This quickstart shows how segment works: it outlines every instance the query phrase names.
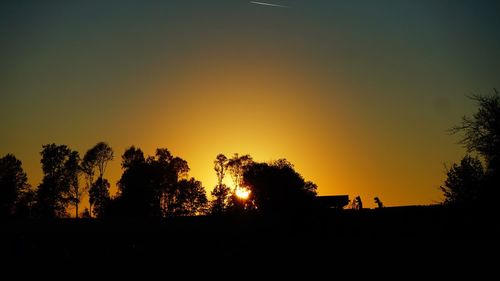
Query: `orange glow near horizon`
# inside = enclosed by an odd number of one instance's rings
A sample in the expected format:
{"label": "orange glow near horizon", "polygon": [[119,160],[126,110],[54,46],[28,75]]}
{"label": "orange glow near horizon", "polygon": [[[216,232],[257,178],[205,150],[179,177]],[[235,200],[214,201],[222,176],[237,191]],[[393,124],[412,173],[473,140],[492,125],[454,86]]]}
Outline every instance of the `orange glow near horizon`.
{"label": "orange glow near horizon", "polygon": [[[114,109],[107,128],[95,128],[103,134],[80,138],[77,145],[64,135],[48,139],[57,143],[66,144],[84,154],[86,150],[99,141],[108,141],[115,151],[115,160],[110,163],[106,176],[112,184],[112,193],[116,192],[115,184],[121,176],[120,157],[126,148],[133,145],[141,148],[146,155],[154,155],[156,148],[168,148],[173,154],[187,160],[190,167],[190,175],[202,181],[209,197],[217,179],[212,164],[217,154],[222,153],[229,157],[234,153],[249,154],[257,161],[265,162],[282,158],[288,159],[305,179],[317,183],[319,195],[348,194],[352,198],[360,194],[366,206],[374,206],[372,198],[377,195],[388,205],[410,204],[414,202],[431,202],[439,200],[439,190],[426,194],[417,189],[406,191],[406,197],[402,198],[398,190],[409,175],[414,176],[412,169],[421,169],[421,162],[407,163],[401,158],[392,163],[386,154],[388,144],[401,155],[411,157],[404,141],[390,144],[392,140],[369,127],[363,127],[373,121],[348,110],[349,106],[344,97],[352,94],[340,85],[333,88],[305,64],[301,64],[283,54],[279,56],[273,52],[257,57],[240,57],[234,52],[228,52],[223,60],[215,53],[197,53],[175,74],[159,71],[149,79],[142,89],[132,89],[144,95],[130,104],[138,114],[124,123],[121,118],[127,118],[128,110]],[[412,180],[413,186],[438,186],[443,177],[440,160],[433,162],[432,176],[424,178],[415,176]],[[36,186],[41,178],[38,159],[27,167],[32,184]],[[373,161],[383,161],[387,165],[374,168]],[[31,147],[33,156],[39,157],[37,147]],[[421,150],[422,155],[429,157],[434,152]],[[131,90],[124,89],[124,96],[132,96]],[[243,192],[237,190],[240,198],[249,197]],[[319,99],[326,94],[331,91],[327,99]],[[449,137],[443,134],[442,139],[447,142]],[[84,200],[83,208],[88,205]]]}
{"label": "orange glow near horizon", "polygon": [[[20,159],[33,187],[37,187],[42,179],[40,152],[43,144],[65,144],[82,155],[99,141],[105,141],[113,148],[115,159],[109,163],[105,176],[110,182],[112,195],[123,172],[120,166],[122,152],[132,145],[141,148],[146,155],[154,155],[156,148],[166,148],[189,163],[189,175],[202,182],[208,197],[218,181],[212,164],[217,155],[249,154],[255,161],[264,162],[286,158],[304,178],[317,184],[319,195],[348,195],[351,199],[359,195],[366,207],[376,207],[373,198],[377,196],[387,206],[437,203],[444,199],[439,188],[444,179],[443,165],[458,161],[466,152],[457,142],[459,136],[450,136],[445,132],[476,108],[465,96],[469,93],[486,93],[498,85],[497,33],[492,24],[499,19],[494,10],[472,1],[466,5],[454,5],[455,12],[450,12],[448,5],[394,1],[383,4],[358,5],[334,1],[294,1],[291,9],[267,8],[241,1],[201,1],[195,5],[182,1],[150,1],[143,5],[110,3],[96,6],[90,1],[64,1],[56,5],[26,5],[12,1],[0,10],[0,30],[6,30],[0,49],[3,65],[0,71],[0,157],[10,152]],[[478,44],[457,44],[466,38]],[[227,185],[233,190],[234,186],[226,174]],[[92,24],[87,24],[91,10]],[[89,204],[85,197],[82,209]],[[479,10],[469,8],[477,4]]]}

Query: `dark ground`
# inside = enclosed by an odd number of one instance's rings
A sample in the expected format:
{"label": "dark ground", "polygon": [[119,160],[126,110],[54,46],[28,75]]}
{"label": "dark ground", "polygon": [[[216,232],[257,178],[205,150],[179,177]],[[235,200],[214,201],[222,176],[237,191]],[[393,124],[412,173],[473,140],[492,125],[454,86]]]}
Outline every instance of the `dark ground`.
{"label": "dark ground", "polygon": [[159,221],[147,220],[101,220],[77,219],[6,221],[1,223],[1,258],[16,261],[34,260],[87,261],[94,263],[110,261],[164,261],[167,265],[188,264],[240,264],[260,262],[261,266],[284,262],[302,266],[317,266],[319,261],[325,266],[378,262],[382,262],[390,266],[394,264],[404,265],[408,257],[412,260],[418,256],[422,266],[429,265],[440,266],[441,259],[466,264],[468,260],[475,260],[490,254],[498,257],[500,226],[498,216],[447,209],[437,206],[414,206],[355,211],[326,211],[315,215],[266,217],[257,215],[212,217],[183,217]]}

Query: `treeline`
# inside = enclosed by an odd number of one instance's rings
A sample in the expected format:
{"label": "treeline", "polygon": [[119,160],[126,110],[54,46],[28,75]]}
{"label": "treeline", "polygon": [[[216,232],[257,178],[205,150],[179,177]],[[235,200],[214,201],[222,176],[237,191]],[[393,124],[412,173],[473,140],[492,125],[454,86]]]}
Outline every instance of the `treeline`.
{"label": "treeline", "polygon": [[474,95],[470,97],[477,105],[477,111],[471,116],[464,116],[460,124],[450,129],[450,133],[462,135],[460,142],[467,150],[467,154],[461,159],[460,163],[455,163],[447,168],[447,177],[443,185],[440,187],[445,197],[444,204],[466,208],[483,209],[499,213],[498,202],[500,198],[500,93],[495,89],[493,95]]}
{"label": "treeline", "polygon": [[[205,189],[200,181],[188,176],[189,168],[187,161],[172,155],[167,148],[158,148],[154,156],[145,156],[141,149],[133,146],[127,149],[121,157],[122,175],[117,184],[118,192],[112,197],[109,192],[110,184],[105,177],[106,165],[115,158],[112,148],[106,142],[99,142],[81,157],[79,153],[64,145],[48,144],[42,146],[41,161],[44,176],[37,188],[30,187],[21,163],[14,155],[8,154],[0,159],[0,217],[68,217],[68,206],[74,206],[76,216],[103,218],[110,217],[165,217],[248,212],[271,213],[284,213],[305,212],[313,209],[317,186],[303,178],[285,158],[268,163],[254,162],[251,156],[234,154],[230,159],[221,153],[214,159],[214,168],[218,181],[211,194],[214,200],[208,201]],[[444,197],[443,205],[499,211],[497,207],[500,196],[500,94],[496,89],[493,94],[488,96],[477,95],[470,97],[477,103],[478,109],[471,117],[463,117],[461,124],[452,128],[449,133],[462,134],[461,142],[468,152],[459,163],[452,164],[447,170],[447,178],[441,187]],[[84,194],[88,194],[89,207],[80,214],[78,208]],[[351,204],[353,209],[363,209],[359,195]],[[226,186],[223,181],[229,174],[235,186]],[[381,208],[383,203],[376,197],[375,202]]]}
{"label": "treeline", "polygon": [[[138,217],[159,218],[179,216],[216,215],[227,213],[256,212],[264,213],[303,212],[312,209],[317,188],[315,184],[304,179],[285,158],[268,163],[256,163],[249,155],[240,156],[236,154],[229,158],[222,154],[217,155],[213,166],[219,181],[212,191],[213,201],[208,201],[203,183],[188,175],[189,169],[187,161],[170,153],[167,148],[157,148],[155,155],[145,156],[141,149],[133,146],[127,148],[121,157],[122,174],[117,184],[117,193],[112,197],[110,193],[110,183],[105,177],[106,167],[114,158],[114,151],[107,143],[101,141],[87,151],[82,158],[79,153],[64,145],[48,144],[42,146],[41,159],[43,179],[35,189],[30,186],[20,160],[10,153],[0,159],[0,179],[1,217],[31,218],[82,217],[93,218]],[[80,212],[79,206],[87,193],[89,208]],[[229,174],[235,186],[229,187],[222,182]],[[73,207],[74,214],[68,213],[69,207]]]}

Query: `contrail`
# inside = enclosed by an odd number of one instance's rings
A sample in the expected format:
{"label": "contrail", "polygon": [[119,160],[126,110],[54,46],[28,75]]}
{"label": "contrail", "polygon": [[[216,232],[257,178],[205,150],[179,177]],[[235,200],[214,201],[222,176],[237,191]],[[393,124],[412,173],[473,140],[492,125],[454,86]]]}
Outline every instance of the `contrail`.
{"label": "contrail", "polygon": [[260,5],[275,7],[286,8],[290,8],[290,6],[275,4],[262,2],[254,1],[250,1],[250,3]]}

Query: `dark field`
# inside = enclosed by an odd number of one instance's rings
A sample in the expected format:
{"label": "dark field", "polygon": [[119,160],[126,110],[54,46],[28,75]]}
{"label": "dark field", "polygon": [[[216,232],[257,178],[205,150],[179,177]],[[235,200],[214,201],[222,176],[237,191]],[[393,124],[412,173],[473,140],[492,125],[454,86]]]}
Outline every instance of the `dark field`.
{"label": "dark field", "polygon": [[187,261],[200,263],[222,261],[228,262],[260,260],[268,263],[282,260],[310,262],[319,258],[339,262],[372,259],[389,256],[393,262],[404,256],[425,255],[425,262],[437,261],[444,255],[448,258],[458,258],[465,252],[493,251],[497,248],[500,231],[498,221],[478,213],[472,214],[464,211],[445,209],[438,206],[420,207],[416,206],[354,211],[349,210],[325,212],[319,214],[290,217],[283,216],[267,217],[254,215],[215,217],[182,217],[159,221],[147,220],[114,220],[64,219],[48,221],[13,221],[3,222],[1,228],[1,248],[3,257],[16,260],[33,259],[83,260],[102,261],[163,259],[180,263]]}

